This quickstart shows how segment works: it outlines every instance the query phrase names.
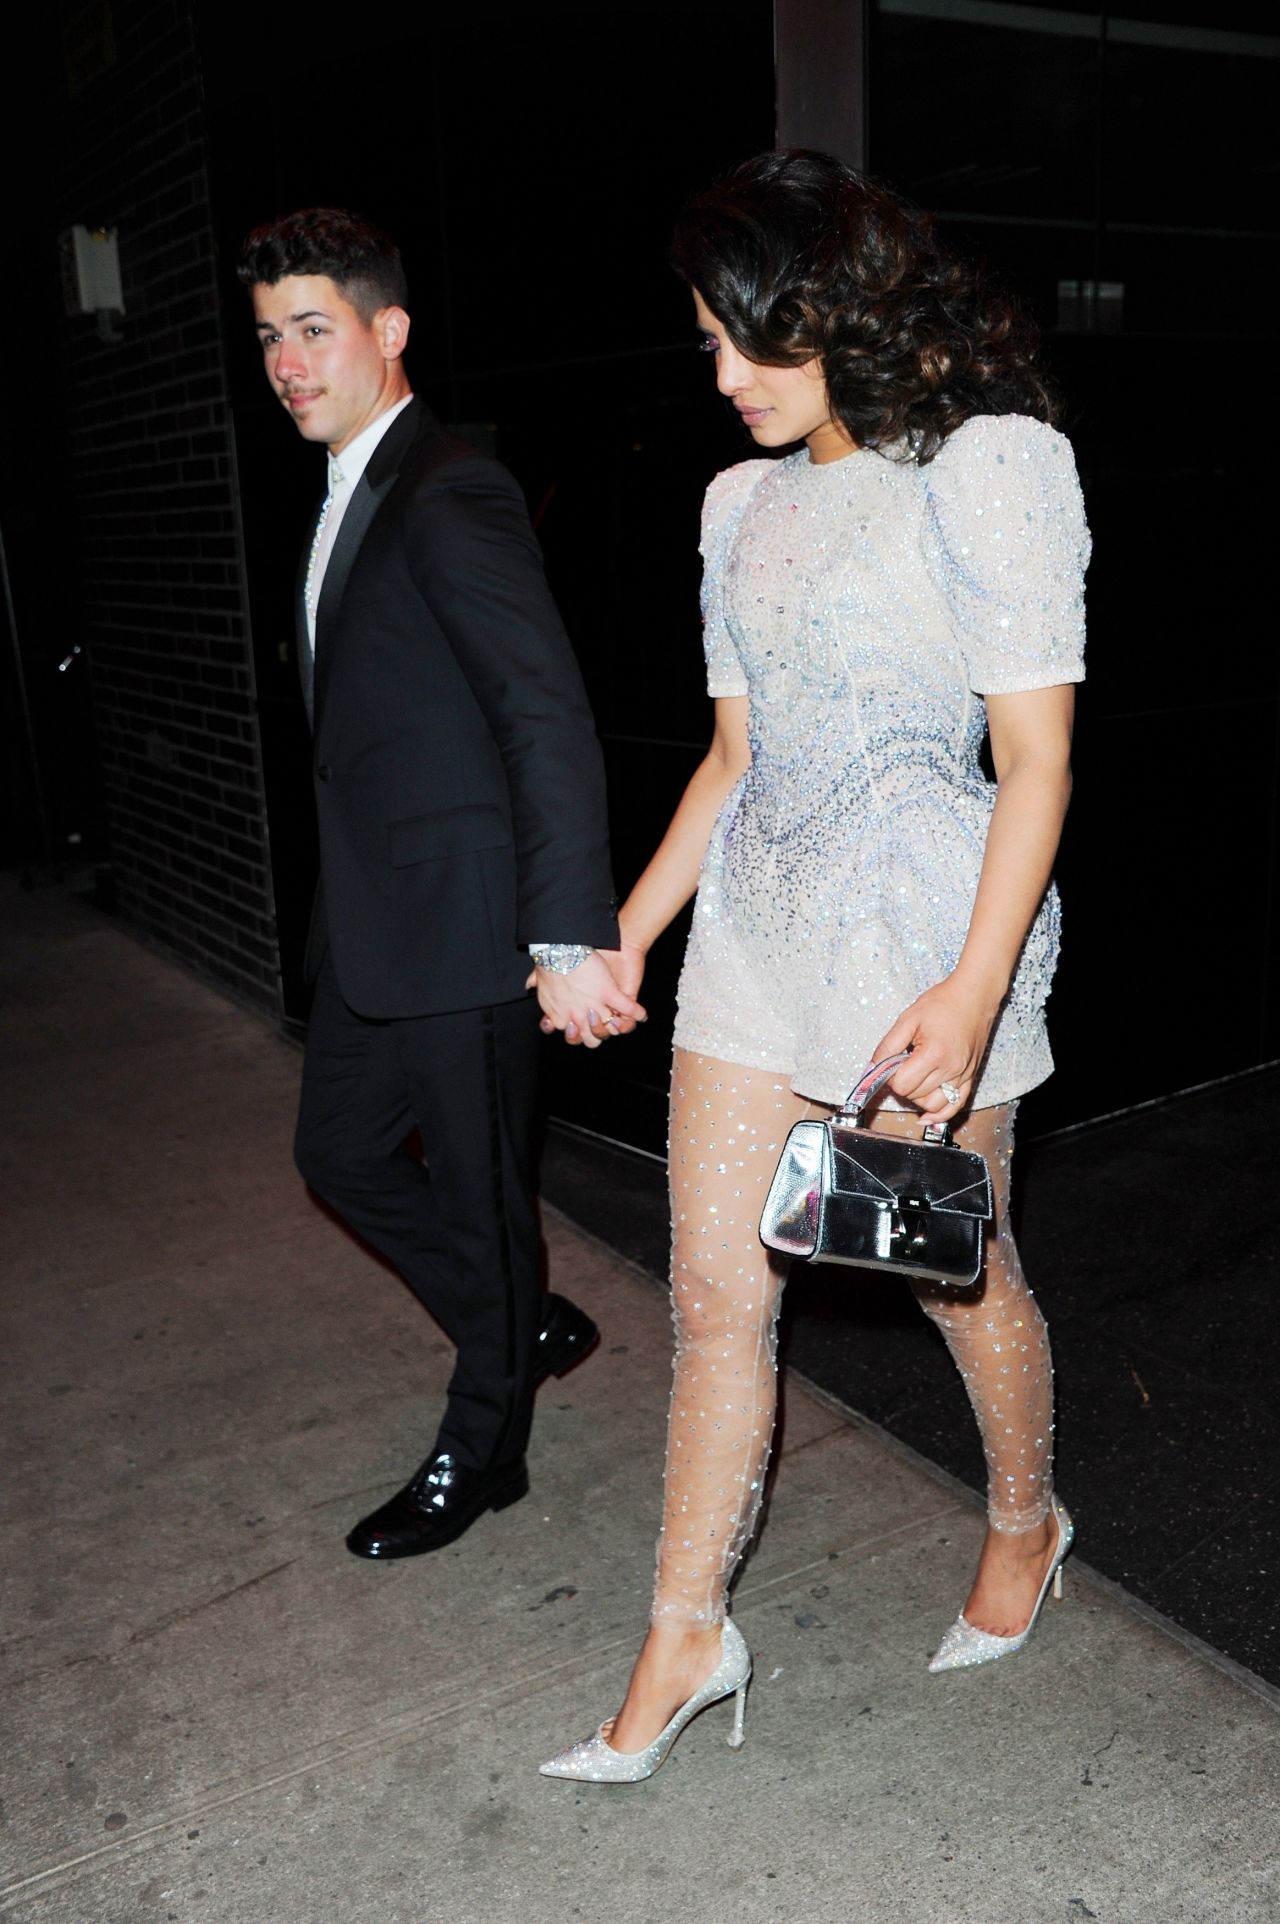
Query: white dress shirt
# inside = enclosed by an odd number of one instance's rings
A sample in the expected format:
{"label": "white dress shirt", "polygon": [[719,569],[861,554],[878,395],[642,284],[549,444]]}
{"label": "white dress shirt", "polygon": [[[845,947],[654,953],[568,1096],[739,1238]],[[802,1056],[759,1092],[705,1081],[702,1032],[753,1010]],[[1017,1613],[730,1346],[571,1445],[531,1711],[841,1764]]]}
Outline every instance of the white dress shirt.
{"label": "white dress shirt", "polygon": [[316,611],[326,570],[342,520],[355,488],[376,448],[394,421],[413,398],[411,393],[382,413],[344,448],[339,456],[328,454],[328,486],[327,507],[316,535],[308,566],[306,601],[308,638],[314,655]]}

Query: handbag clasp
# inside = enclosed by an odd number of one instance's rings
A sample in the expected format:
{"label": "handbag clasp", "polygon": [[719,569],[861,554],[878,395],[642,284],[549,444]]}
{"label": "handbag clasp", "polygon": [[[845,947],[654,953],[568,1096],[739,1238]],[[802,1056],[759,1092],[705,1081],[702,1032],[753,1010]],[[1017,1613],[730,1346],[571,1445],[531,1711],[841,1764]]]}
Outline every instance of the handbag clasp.
{"label": "handbag clasp", "polygon": [[900,1197],[897,1201],[892,1213],[890,1228],[890,1243],[909,1249],[921,1249],[926,1246],[928,1238],[928,1227],[927,1220],[931,1206],[927,1199],[914,1197]]}

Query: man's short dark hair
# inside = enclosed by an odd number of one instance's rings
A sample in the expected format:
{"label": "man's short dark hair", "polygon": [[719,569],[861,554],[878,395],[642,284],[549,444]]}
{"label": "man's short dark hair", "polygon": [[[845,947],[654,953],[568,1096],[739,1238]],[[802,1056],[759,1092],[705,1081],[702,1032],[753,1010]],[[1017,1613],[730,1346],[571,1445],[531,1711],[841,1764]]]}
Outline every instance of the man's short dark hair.
{"label": "man's short dark hair", "polygon": [[248,289],[258,284],[273,285],[288,276],[327,276],[366,323],[383,307],[408,307],[408,288],[398,247],[386,234],[355,213],[340,209],[306,208],[256,227],[244,242],[237,267],[238,278]]}

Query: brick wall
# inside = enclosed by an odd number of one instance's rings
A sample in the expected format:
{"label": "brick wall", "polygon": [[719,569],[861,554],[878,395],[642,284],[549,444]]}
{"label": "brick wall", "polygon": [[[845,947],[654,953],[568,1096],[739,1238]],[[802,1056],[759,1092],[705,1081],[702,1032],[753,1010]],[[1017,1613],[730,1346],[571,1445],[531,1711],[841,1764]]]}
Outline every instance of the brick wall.
{"label": "brick wall", "polygon": [[87,643],[117,905],[124,919],[244,997],[276,1007],[278,967],[250,639],[209,195],[200,76],[190,0],[101,0],[78,17],[89,16],[90,42],[67,54],[57,194],[59,228],[78,222],[118,227],[126,314],[115,323],[120,341],[103,341],[92,316],[64,322],[63,368],[72,488],[82,564]]}

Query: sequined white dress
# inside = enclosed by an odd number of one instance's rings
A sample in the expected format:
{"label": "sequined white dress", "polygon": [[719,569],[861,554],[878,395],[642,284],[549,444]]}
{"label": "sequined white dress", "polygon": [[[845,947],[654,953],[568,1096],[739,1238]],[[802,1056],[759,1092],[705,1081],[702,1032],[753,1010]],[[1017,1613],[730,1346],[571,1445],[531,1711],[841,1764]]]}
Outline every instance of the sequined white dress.
{"label": "sequined white dress", "polygon": [[[811,464],[806,450],[781,460],[750,460],[719,475],[707,493],[703,521],[705,648],[712,696],[748,695],[752,766],[725,802],[707,850],[680,988],[675,1043],[686,1050],[783,1074],[798,1093],[831,1104],[846,1096],[880,1037],[915,998],[953,969],[967,933],[995,791],[978,764],[986,724],[982,696],[1082,680],[1083,573],[1090,546],[1071,448],[1058,432],[1024,415],[972,417],[925,466],[867,449],[833,463]],[[1052,1069],[1043,1013],[1058,950],[1059,906],[1051,888],[1030,933],[973,1095],[974,1108],[1005,1103],[1040,1083]]]}

